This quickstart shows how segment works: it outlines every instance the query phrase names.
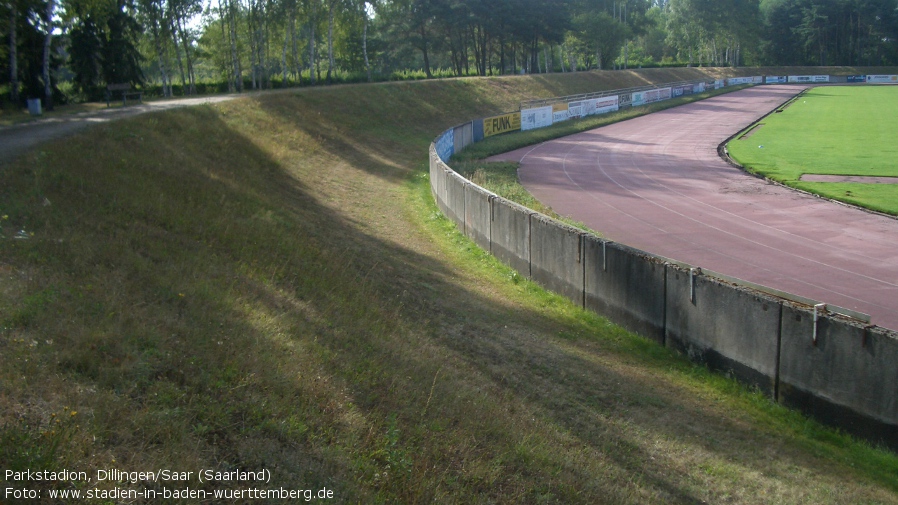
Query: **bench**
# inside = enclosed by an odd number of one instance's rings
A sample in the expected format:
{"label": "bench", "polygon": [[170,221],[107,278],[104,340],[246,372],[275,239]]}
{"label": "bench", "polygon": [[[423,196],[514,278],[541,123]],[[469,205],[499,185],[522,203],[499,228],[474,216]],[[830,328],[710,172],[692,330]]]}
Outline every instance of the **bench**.
{"label": "bench", "polygon": [[128,97],[137,97],[138,102],[142,103],[142,91],[131,91],[131,85],[128,83],[120,83],[118,84],[111,84],[107,85],[106,97],[107,107],[109,107],[111,98],[113,92],[120,92],[124,106],[126,106]]}

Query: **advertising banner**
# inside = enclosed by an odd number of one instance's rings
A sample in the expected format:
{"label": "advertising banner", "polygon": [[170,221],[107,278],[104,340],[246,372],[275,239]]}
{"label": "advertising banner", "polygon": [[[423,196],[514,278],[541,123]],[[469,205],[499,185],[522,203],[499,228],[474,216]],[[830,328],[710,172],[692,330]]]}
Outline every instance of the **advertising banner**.
{"label": "advertising banner", "polygon": [[618,95],[619,101],[619,103],[618,101],[620,107],[624,107],[631,106],[632,104],[632,95],[631,93],[628,93],[624,94]]}
{"label": "advertising banner", "polygon": [[633,93],[632,105],[635,106],[652,103],[671,98],[671,88],[666,88],[657,89]]}
{"label": "advertising banner", "polygon": [[726,79],[726,85],[728,86],[746,84],[750,84],[754,82],[754,77],[738,77],[736,78],[730,78]]}
{"label": "advertising banner", "polygon": [[766,76],[765,81],[766,84],[785,83],[789,82],[788,81],[788,77],[786,76]]}
{"label": "advertising banner", "polygon": [[861,83],[866,82],[867,75],[850,75],[848,76],[847,77],[847,82],[850,83]]}
{"label": "advertising banner", "polygon": [[643,92],[643,98],[646,103],[652,103],[672,98],[671,97],[671,87],[658,89]]}
{"label": "advertising banner", "polygon": [[521,111],[521,130],[528,130],[550,126],[552,124],[553,116],[553,106],[546,106],[532,109],[526,109]]}
{"label": "advertising banner", "polygon": [[676,86],[671,88],[673,97],[678,97],[684,95],[693,94],[693,85],[682,85]]}
{"label": "advertising banner", "polygon": [[562,103],[560,104],[553,104],[552,109],[552,122],[555,123],[565,121],[571,118],[569,109],[567,103]]}
{"label": "advertising banner", "polygon": [[694,85],[693,86],[693,93],[701,93],[705,91],[706,89],[706,84],[705,82],[701,82]]}
{"label": "advertising banner", "polygon": [[582,104],[581,100],[576,102],[572,102],[568,103],[568,109],[570,118],[579,118],[584,116],[582,108]]}
{"label": "advertising banner", "polygon": [[866,83],[898,83],[898,75],[867,75]]}
{"label": "advertising banner", "polygon": [[487,137],[513,131],[521,130],[521,112],[507,114],[486,118],[483,121],[483,136]]}
{"label": "advertising banner", "polygon": [[797,76],[788,76],[788,83],[818,83],[829,82],[829,75],[799,75]]}
{"label": "advertising banner", "polygon": [[715,89],[719,89],[724,87],[725,83],[724,84],[724,80],[715,80],[714,87],[715,85]]}
{"label": "advertising banner", "polygon": [[763,82],[763,77],[761,76],[753,76],[752,79],[752,83],[755,84],[762,84]]}
{"label": "advertising banner", "polygon": [[454,153],[454,129],[450,129],[437,139],[435,147],[438,155],[444,162],[448,162],[451,157]]}
{"label": "advertising banner", "polygon": [[610,96],[585,100],[581,102],[581,112],[583,116],[601,114],[619,110],[619,96]]}

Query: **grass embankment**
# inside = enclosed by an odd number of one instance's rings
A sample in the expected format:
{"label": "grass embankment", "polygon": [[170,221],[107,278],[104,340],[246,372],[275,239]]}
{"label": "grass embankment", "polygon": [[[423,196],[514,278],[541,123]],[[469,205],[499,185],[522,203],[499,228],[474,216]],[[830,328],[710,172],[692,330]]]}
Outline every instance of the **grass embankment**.
{"label": "grass embankment", "polygon": [[[271,470],[271,488],[332,488],[338,503],[898,503],[897,457],[857,444],[578,308],[522,279],[464,239],[433,207],[426,175],[427,145],[438,132],[465,119],[508,110],[524,94],[584,91],[586,77],[527,78],[391,84],[282,93],[122,120],[46,146],[0,169],[1,234],[0,263],[0,461],[5,469],[129,470]],[[253,483],[200,484],[195,477],[180,488],[253,487]]]}
{"label": "grass embankment", "polygon": [[749,170],[793,187],[886,213],[898,215],[898,184],[827,182],[801,181],[804,174],[898,177],[898,166],[895,162],[898,151],[894,133],[898,130],[898,87],[891,86],[837,87],[814,87],[779,113],[769,115],[745,136],[734,139],[728,145],[730,155]]}

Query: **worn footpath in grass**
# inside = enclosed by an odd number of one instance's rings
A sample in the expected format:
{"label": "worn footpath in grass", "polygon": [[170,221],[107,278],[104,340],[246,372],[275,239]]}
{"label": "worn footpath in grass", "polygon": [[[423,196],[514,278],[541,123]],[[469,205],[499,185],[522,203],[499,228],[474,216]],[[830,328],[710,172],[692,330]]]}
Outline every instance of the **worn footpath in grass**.
{"label": "worn footpath in grass", "polygon": [[[390,84],[280,93],[121,120],[45,146],[0,170],[0,395],[0,463],[9,470],[175,469],[270,470],[272,488],[332,490],[338,503],[898,503],[897,457],[841,436],[582,310],[524,280],[465,239],[433,206],[426,171],[428,143],[438,132],[465,119],[508,110],[519,97],[540,87],[539,79],[517,78]],[[112,483],[5,483],[12,486],[109,489]],[[177,484],[206,491],[248,487],[248,482],[200,483],[195,479]],[[579,92],[583,86],[554,75],[551,88]]]}
{"label": "worn footpath in grass", "polygon": [[800,180],[803,174],[898,177],[898,166],[895,161],[898,151],[894,133],[898,128],[898,86],[827,86],[812,89],[791,103],[783,112],[769,115],[744,138],[736,138],[728,144],[730,155],[749,170],[794,187],[883,212],[898,215],[898,185],[887,184],[839,183],[805,182]]}

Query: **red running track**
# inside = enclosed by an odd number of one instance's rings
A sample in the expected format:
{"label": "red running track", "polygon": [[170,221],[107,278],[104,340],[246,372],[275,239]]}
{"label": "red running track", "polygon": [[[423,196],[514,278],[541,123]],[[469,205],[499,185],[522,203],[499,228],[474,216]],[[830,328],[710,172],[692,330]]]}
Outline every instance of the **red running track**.
{"label": "red running track", "polygon": [[780,290],[869,314],[874,324],[898,331],[898,221],[789,190],[749,175],[723,161],[716,152],[719,144],[802,90],[791,86],[762,86],[727,94],[496,156],[491,159],[520,161],[520,181],[534,196],[560,214],[582,222],[609,239],[662,256]]}

